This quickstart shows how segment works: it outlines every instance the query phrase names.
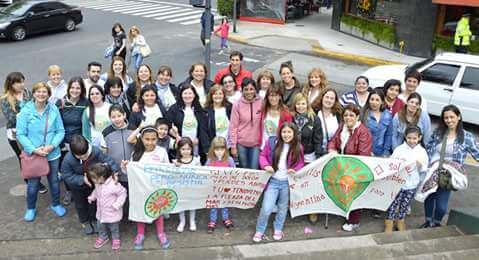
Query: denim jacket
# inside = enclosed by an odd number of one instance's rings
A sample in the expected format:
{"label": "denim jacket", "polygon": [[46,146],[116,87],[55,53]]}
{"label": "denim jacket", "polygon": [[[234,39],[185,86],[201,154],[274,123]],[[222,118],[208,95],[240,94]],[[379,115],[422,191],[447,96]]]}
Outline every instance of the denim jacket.
{"label": "denim jacket", "polygon": [[[464,139],[461,144],[459,138],[456,138],[453,145],[453,156],[452,160],[462,165],[463,165],[466,157],[468,153],[477,161],[479,161],[479,146],[476,141],[474,135],[469,132],[464,130]],[[437,145],[441,143],[443,139],[439,135],[438,131],[434,131],[430,141],[428,142],[426,147],[429,158],[433,158],[436,151]]]}
{"label": "denim jacket", "polygon": [[381,114],[379,122],[376,119],[371,113],[368,113],[368,117],[365,123],[371,134],[373,139],[373,154],[376,156],[387,156],[391,154],[393,125],[392,122],[392,115],[390,111],[386,109]]}

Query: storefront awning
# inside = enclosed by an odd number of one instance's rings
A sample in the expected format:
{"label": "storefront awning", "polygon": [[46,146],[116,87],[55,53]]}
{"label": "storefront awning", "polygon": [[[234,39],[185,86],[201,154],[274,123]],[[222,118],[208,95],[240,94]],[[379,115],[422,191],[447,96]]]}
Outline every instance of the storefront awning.
{"label": "storefront awning", "polygon": [[466,6],[475,7],[479,7],[479,0],[432,0],[432,2],[436,4],[455,5]]}

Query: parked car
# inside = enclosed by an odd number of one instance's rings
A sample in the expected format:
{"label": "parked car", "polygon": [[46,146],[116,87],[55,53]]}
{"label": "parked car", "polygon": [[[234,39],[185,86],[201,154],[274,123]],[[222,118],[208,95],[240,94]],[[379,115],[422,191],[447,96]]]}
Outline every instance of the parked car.
{"label": "parked car", "polygon": [[439,116],[443,107],[448,104],[455,104],[461,109],[463,121],[479,125],[479,84],[479,56],[473,55],[453,53],[443,53],[431,58],[427,59],[409,66],[405,65],[391,65],[379,66],[368,69],[363,75],[369,78],[371,87],[378,87],[383,86],[384,82],[389,79],[397,79],[402,81],[404,86],[404,79],[406,71],[413,69],[418,70],[422,76],[422,80],[417,91],[428,101],[428,112],[433,115]]}
{"label": "parked car", "polygon": [[5,6],[13,3],[13,0],[0,0],[0,7],[3,6]]}
{"label": "parked car", "polygon": [[44,1],[24,0],[22,1],[17,1],[7,7],[0,10],[0,38],[9,38],[16,41],[24,40],[29,35],[49,31],[62,29],[68,31],[74,31],[77,25],[81,23],[83,19],[83,17],[80,9],[74,6],[71,6],[61,2],[55,1]]}

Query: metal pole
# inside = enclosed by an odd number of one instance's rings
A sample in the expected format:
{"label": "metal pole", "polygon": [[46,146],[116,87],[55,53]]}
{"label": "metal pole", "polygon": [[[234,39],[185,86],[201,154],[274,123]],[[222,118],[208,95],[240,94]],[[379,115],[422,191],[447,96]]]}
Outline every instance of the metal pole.
{"label": "metal pole", "polygon": [[236,33],[237,33],[237,0],[234,0],[233,5],[233,32]]}
{"label": "metal pole", "polygon": [[211,35],[212,31],[211,30],[211,26],[213,26],[211,23],[212,18],[211,9],[211,0],[206,0],[205,7],[205,16],[206,20],[205,25],[205,54],[205,62],[207,69],[206,79],[210,79],[210,70],[211,50]]}

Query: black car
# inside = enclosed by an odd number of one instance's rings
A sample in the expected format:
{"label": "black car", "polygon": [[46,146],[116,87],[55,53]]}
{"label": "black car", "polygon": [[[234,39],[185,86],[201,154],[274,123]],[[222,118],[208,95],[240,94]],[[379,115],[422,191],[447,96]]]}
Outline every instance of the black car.
{"label": "black car", "polygon": [[20,1],[17,1],[7,7],[0,10],[0,38],[9,38],[16,41],[20,41],[25,39],[27,35],[49,31],[62,29],[68,31],[74,31],[77,25],[81,23],[83,19],[81,11],[78,7],[71,6],[57,1],[27,0]]}

